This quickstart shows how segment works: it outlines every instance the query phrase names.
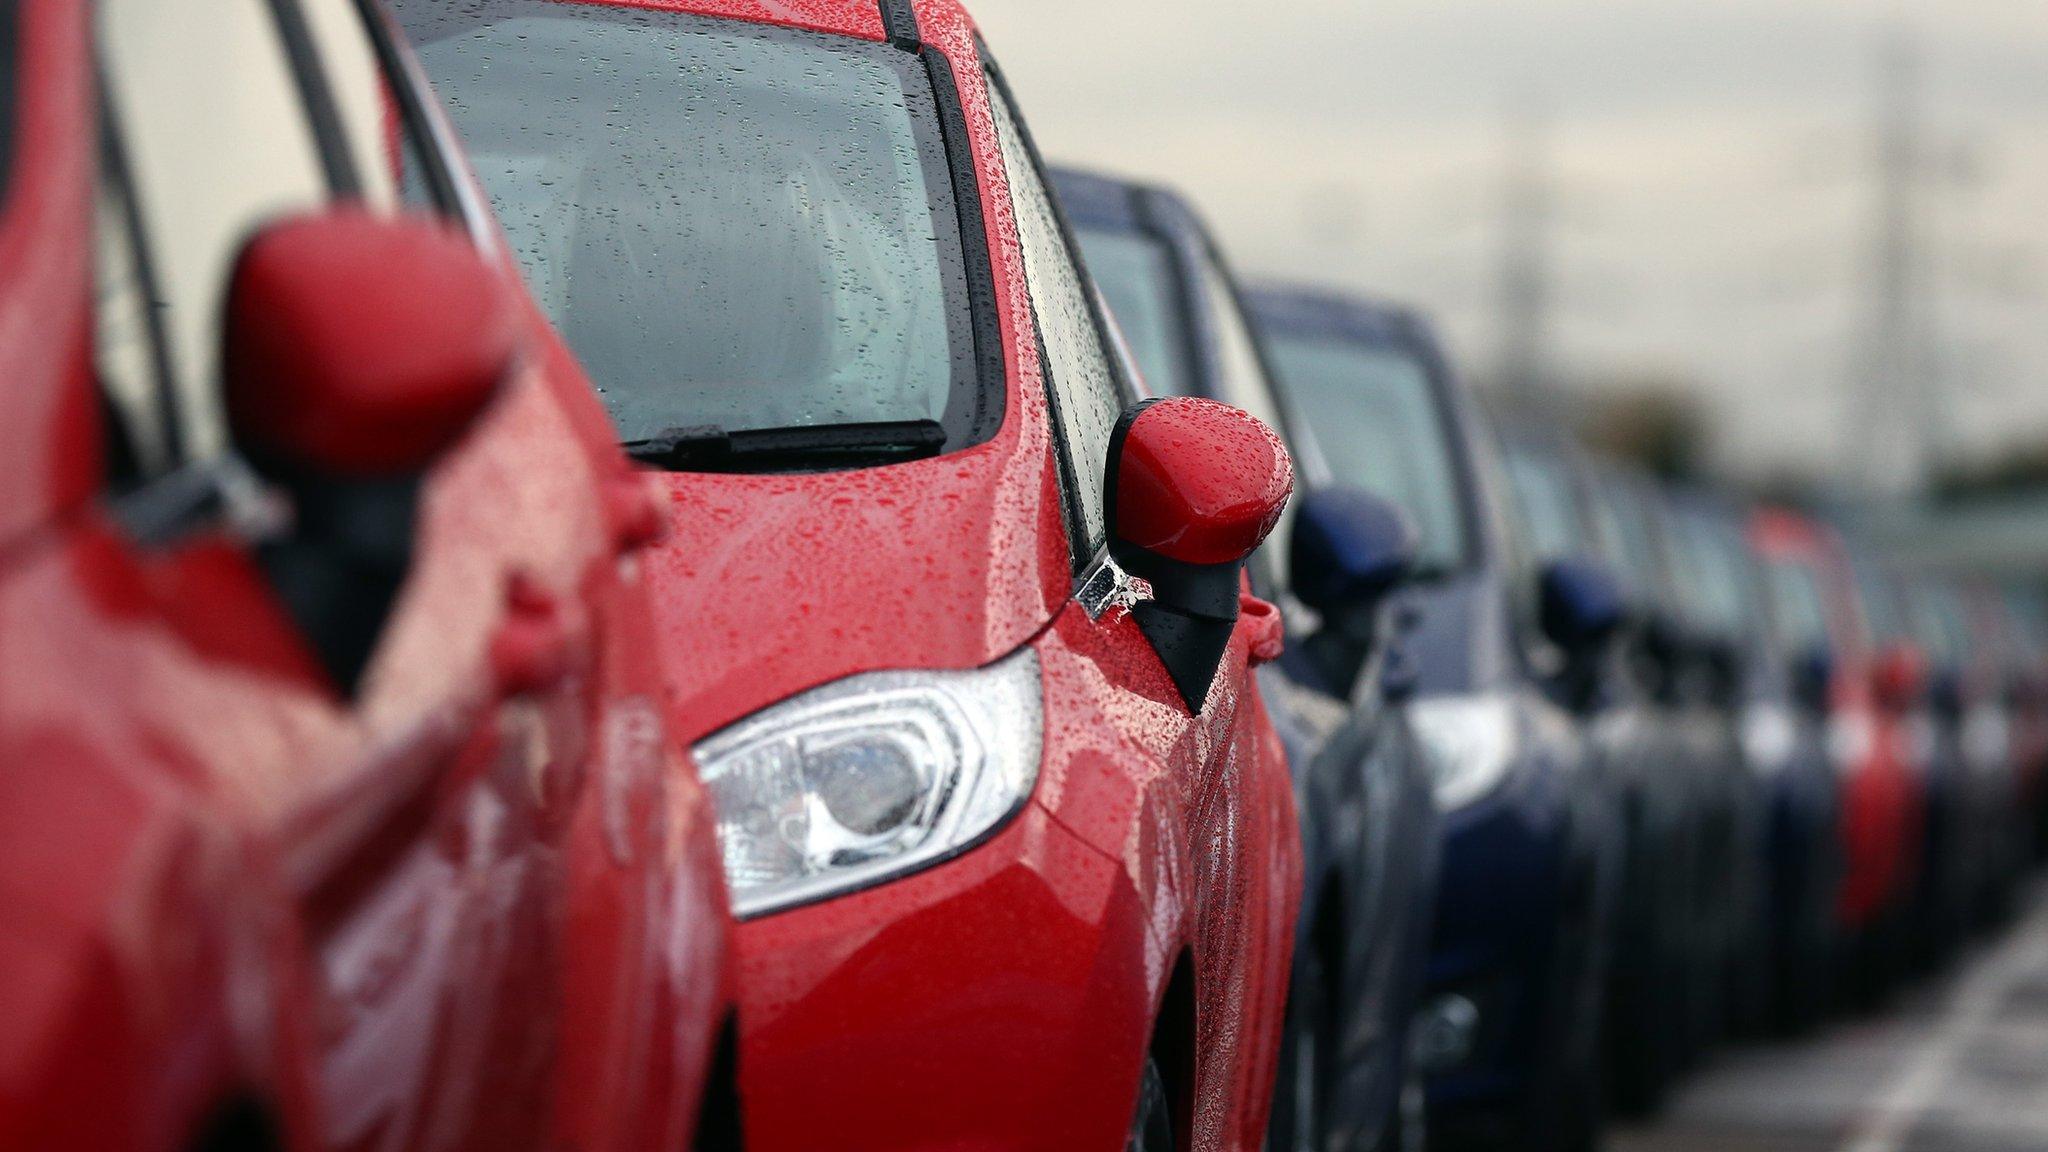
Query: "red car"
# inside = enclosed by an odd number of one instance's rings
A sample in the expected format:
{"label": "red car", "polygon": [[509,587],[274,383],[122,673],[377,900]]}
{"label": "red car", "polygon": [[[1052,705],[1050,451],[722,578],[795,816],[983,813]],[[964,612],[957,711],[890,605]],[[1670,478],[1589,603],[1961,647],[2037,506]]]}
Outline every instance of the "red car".
{"label": "red car", "polygon": [[742,1093],[749,1146],[758,1149],[1258,1149],[1264,1135],[1298,895],[1299,849],[1288,771],[1247,669],[1280,650],[1278,614],[1243,590],[1241,564],[1281,513],[1292,470],[1273,433],[1236,409],[1184,397],[1140,406],[1016,109],[967,16],[952,0],[685,0],[625,3],[406,0],[395,7],[444,97],[540,299],[592,374],[634,457],[659,470],[674,507],[672,536],[649,556],[675,730],[692,741],[715,800],[738,928]]}
{"label": "red car", "polygon": [[619,454],[588,386],[532,307],[387,26],[350,0],[231,4],[215,0],[21,0],[0,7],[0,434],[0,1029],[0,1147],[18,1150],[685,1148],[730,1002],[725,898],[707,798],[664,728],[641,551],[660,530],[659,498]]}
{"label": "red car", "polygon": [[[1920,786],[1913,767],[1921,753],[1913,716],[1887,703],[1914,691],[1906,684],[1916,676],[1899,651],[1880,652],[1846,547],[1830,530],[1790,512],[1762,511],[1752,520],[1751,538],[1765,567],[1774,610],[1793,634],[1812,632],[1811,642],[1796,655],[1798,690],[1806,704],[1828,716],[1830,754],[1840,779],[1838,807],[1842,852],[1838,915],[1844,938],[1859,942],[1860,957],[1881,981],[1898,966],[1905,904],[1916,881],[1921,825]],[[1800,619],[1820,622],[1819,630],[1800,628]]]}

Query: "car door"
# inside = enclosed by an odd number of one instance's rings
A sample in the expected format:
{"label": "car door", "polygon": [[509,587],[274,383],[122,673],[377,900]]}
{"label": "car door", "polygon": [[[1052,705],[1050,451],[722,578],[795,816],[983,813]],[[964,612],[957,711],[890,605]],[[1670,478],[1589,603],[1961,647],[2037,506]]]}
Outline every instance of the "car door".
{"label": "car door", "polygon": [[1106,556],[1105,478],[1115,426],[1136,390],[1113,356],[1105,320],[1025,128],[999,75],[990,73],[989,89],[1055,423],[1054,448],[1061,465],[1079,593],[1054,624],[1066,652],[1047,651],[1048,714],[1060,709],[1058,683],[1076,672],[1058,666],[1067,657],[1092,665],[1093,699],[1066,707],[1097,709],[1122,740],[1113,758],[1148,797],[1127,828],[1110,830],[1101,847],[1122,860],[1137,890],[1151,901],[1160,942],[1183,941],[1193,954],[1196,1021],[1192,1122],[1198,1143],[1256,1144],[1266,1123],[1299,884],[1299,842],[1284,755],[1250,674],[1251,633],[1276,617],[1272,606],[1250,598],[1200,711],[1191,714],[1132,616],[1093,599],[1097,580],[1121,580]]}
{"label": "car door", "polygon": [[[512,1148],[545,1142],[563,962],[561,836],[581,791],[593,734],[578,682],[590,665],[589,622],[575,593],[607,552],[591,465],[530,356],[517,364],[488,412],[454,453],[412,484],[324,491],[325,514],[370,521],[406,555],[401,579],[376,606],[371,626],[310,644],[327,681],[255,676],[218,656],[167,669],[196,758],[213,772],[224,804],[273,846],[313,968],[317,1015],[306,1023],[317,1059],[325,1144],[350,1148]],[[430,123],[366,6],[337,0],[106,0],[97,25],[107,139],[101,248],[114,252],[125,235],[148,325],[101,325],[98,358],[109,396],[145,394],[125,381],[156,375],[170,400],[164,464],[139,476],[141,564],[176,568],[189,540],[224,541],[251,597],[262,596],[292,531],[271,478],[241,459],[220,387],[224,298],[235,263],[251,236],[278,219],[340,210],[431,214],[481,239],[489,234],[465,213],[461,185],[432,144]],[[235,684],[241,706],[209,713],[204,685]],[[216,603],[189,627],[225,632],[236,608]],[[303,627],[305,605],[284,599]],[[173,612],[202,604],[171,597]]]}

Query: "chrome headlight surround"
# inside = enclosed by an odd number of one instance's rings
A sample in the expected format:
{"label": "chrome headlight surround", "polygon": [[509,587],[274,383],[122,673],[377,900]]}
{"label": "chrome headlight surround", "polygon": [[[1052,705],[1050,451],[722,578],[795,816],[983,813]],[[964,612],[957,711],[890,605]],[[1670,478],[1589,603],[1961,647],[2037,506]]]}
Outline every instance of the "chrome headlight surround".
{"label": "chrome headlight surround", "polygon": [[743,920],[840,895],[932,866],[978,844],[1019,812],[1036,785],[1042,748],[1043,696],[1038,654],[1027,648],[985,668],[968,671],[894,671],[862,674],[826,685],[769,707],[705,739],[694,748],[700,775],[717,808],[717,832],[734,914]]}

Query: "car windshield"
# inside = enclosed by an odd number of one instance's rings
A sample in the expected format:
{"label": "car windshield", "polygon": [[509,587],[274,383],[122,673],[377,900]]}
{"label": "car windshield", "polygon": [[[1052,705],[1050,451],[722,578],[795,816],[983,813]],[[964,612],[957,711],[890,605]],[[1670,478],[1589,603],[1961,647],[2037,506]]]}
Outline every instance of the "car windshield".
{"label": "car windshield", "polygon": [[1423,574],[1457,569],[1468,559],[1467,529],[1461,499],[1464,488],[1455,464],[1447,416],[1424,365],[1407,353],[1345,339],[1275,330],[1269,345],[1277,374],[1290,393],[1291,407],[1314,430],[1316,442],[1336,482],[1359,485],[1402,509],[1417,534],[1417,571]]}
{"label": "car windshield", "polygon": [[1703,512],[1682,512],[1675,518],[1682,563],[1677,566],[1688,589],[1688,600],[1706,625],[1722,635],[1742,635],[1755,619],[1749,599],[1749,571],[1740,540],[1730,540],[1720,519]]}
{"label": "car windshield", "polygon": [[943,425],[945,449],[965,446],[983,426],[988,403],[975,376],[958,223],[930,81],[913,55],[863,41],[652,10],[524,0],[399,0],[393,5],[450,112],[536,298],[585,365],[628,443],[666,436],[902,422]]}
{"label": "car windshield", "polygon": [[1826,648],[1829,643],[1827,616],[1819,585],[1812,570],[1806,565],[1786,559],[1774,559],[1765,564],[1766,582],[1771,609],[1772,625],[1786,650],[1800,652]]}
{"label": "car windshield", "polygon": [[1189,331],[1176,287],[1171,254],[1161,241],[1137,232],[1082,228],[1076,234],[1089,270],[1106,298],[1149,390],[1159,396],[1191,395],[1194,389],[1188,365]]}
{"label": "car windshield", "polygon": [[1579,555],[1583,550],[1572,479],[1564,461],[1549,454],[1511,443],[1506,452],[1505,459],[1515,506],[1532,552],[1542,560],[1555,560]]}

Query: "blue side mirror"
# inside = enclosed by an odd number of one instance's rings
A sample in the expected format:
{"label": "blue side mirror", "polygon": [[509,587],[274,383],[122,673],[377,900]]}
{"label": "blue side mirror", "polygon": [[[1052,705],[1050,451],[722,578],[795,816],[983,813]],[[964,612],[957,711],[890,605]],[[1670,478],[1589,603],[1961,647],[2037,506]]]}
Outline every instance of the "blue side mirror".
{"label": "blue side mirror", "polygon": [[1835,670],[1835,661],[1833,651],[1825,644],[1815,644],[1796,654],[1791,661],[1792,690],[1796,699],[1812,713],[1825,713],[1829,706]]}
{"label": "blue side mirror", "polygon": [[1300,498],[1291,534],[1290,567],[1294,594],[1317,612],[1331,614],[1373,606],[1408,576],[1416,557],[1416,538],[1404,515],[1391,504],[1360,489],[1336,486],[1313,489]]}
{"label": "blue side mirror", "polygon": [[1569,652],[1586,652],[1609,640],[1622,626],[1628,615],[1627,599],[1619,583],[1602,566],[1579,559],[1560,559],[1545,566],[1540,577],[1540,624],[1547,637]]}

